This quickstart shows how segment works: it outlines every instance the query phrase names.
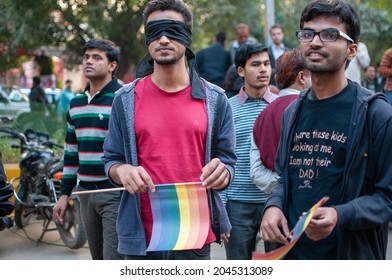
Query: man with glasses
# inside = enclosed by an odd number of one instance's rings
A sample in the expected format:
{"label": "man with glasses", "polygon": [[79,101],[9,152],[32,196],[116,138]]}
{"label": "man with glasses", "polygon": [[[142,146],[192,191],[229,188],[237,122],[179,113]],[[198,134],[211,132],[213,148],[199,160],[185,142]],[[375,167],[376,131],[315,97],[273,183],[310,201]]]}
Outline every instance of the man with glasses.
{"label": "man with glasses", "polygon": [[392,218],[392,136],[392,108],[388,105],[385,95],[381,93],[375,94],[346,78],[344,73],[346,68],[357,52],[360,29],[360,22],[357,14],[350,4],[337,0],[318,0],[310,3],[301,13],[300,30],[296,33],[306,68],[311,72],[312,86],[301,93],[299,98],[290,105],[283,115],[281,138],[276,161],[276,169],[281,178],[268,199],[260,228],[261,237],[265,241],[287,244],[290,239],[290,232],[302,214],[323,197],[328,196],[329,200],[318,209],[298,242],[286,255],[286,259],[386,259],[388,232],[388,223]]}

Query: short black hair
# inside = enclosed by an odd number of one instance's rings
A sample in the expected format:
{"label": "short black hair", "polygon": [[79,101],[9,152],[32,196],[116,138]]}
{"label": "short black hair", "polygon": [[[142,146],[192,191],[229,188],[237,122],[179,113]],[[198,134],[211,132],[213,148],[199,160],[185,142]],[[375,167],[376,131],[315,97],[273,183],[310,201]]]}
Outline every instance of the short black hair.
{"label": "short black hair", "polygon": [[39,76],[35,76],[31,79],[33,80],[33,84],[38,85],[40,85],[41,81],[40,77]]}
{"label": "short black hair", "polygon": [[253,44],[243,44],[236,52],[235,57],[235,61],[236,69],[238,69],[238,67],[245,67],[247,61],[255,54],[257,54],[263,52],[267,52],[269,55],[268,49],[269,48],[261,44],[257,44],[251,43]]}
{"label": "short black hair", "polygon": [[156,11],[163,11],[170,10],[175,11],[181,14],[182,14],[185,23],[192,31],[193,21],[193,15],[191,10],[183,1],[179,0],[151,0],[146,6],[143,12],[143,21],[144,27],[146,27],[148,18],[151,14],[152,13]]}
{"label": "short black hair", "polygon": [[372,65],[370,65],[364,68],[364,72],[365,72],[371,67],[373,67],[376,71],[376,66]]}
{"label": "short black hair", "polygon": [[304,25],[304,22],[307,22],[319,16],[337,17],[340,21],[346,25],[348,35],[352,38],[355,43],[359,43],[360,31],[360,22],[359,17],[357,13],[353,7],[348,3],[343,1],[337,0],[315,0],[307,5],[302,12],[300,20],[300,29],[302,29]]}
{"label": "short black hair", "polygon": [[89,49],[98,49],[106,52],[107,57],[110,62],[114,61],[118,63],[120,58],[120,47],[119,47],[113,42],[108,40],[102,39],[92,39],[86,43],[83,48],[84,52]]}
{"label": "short black hair", "polygon": [[282,25],[278,24],[275,24],[271,26],[270,28],[270,32],[273,30],[271,29],[275,29],[279,28],[284,34],[284,31]]}

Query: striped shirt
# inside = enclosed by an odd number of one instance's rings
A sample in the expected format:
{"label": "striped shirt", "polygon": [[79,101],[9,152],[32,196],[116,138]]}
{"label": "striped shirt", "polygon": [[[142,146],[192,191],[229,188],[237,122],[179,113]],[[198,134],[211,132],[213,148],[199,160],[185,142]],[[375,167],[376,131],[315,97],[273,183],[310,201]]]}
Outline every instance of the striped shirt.
{"label": "striped shirt", "polygon": [[242,88],[238,95],[229,99],[232,108],[234,120],[236,137],[236,147],[235,151],[237,156],[237,162],[235,168],[235,175],[231,184],[222,195],[223,200],[228,199],[242,202],[259,203],[264,203],[269,195],[265,193],[262,193],[256,185],[252,181],[250,175],[250,152],[251,140],[254,123],[261,111],[264,110],[271,100],[270,99],[271,93],[268,87],[267,90],[263,97],[259,99],[252,98],[247,96]]}
{"label": "striped shirt", "polygon": [[103,153],[103,143],[108,131],[108,122],[111,112],[112,104],[115,94],[113,93],[121,87],[116,78],[113,78],[102,90],[90,98],[88,92],[77,95],[71,100],[70,107],[67,118],[68,127],[64,147],[64,159],[63,176],[61,184],[61,194],[70,195],[74,186],[76,185],[77,179],[88,182],[100,182],[108,179],[104,171],[104,166],[101,160]]}

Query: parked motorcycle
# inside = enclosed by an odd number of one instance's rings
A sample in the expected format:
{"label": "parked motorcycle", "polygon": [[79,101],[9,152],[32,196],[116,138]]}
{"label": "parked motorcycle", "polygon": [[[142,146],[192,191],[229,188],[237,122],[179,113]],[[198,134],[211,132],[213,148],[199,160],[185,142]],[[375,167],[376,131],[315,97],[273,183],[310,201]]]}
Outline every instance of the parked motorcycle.
{"label": "parked motorcycle", "polygon": [[[37,241],[40,242],[46,232],[57,229],[64,244],[71,249],[77,249],[83,246],[86,242],[86,237],[80,213],[80,203],[77,196],[70,196],[69,201],[69,205],[64,216],[64,221],[63,225],[58,224],[52,216],[53,208],[57,201],[60,195],[60,183],[62,176],[63,161],[61,156],[55,155],[55,149],[63,147],[50,141],[49,135],[28,129],[23,133],[17,131],[0,128],[0,132],[8,134],[12,138],[21,140],[19,144],[12,143],[11,147],[20,149],[20,158],[19,163],[20,173],[20,177],[12,178],[10,182],[14,185],[18,182],[18,191],[14,193],[15,197],[15,207],[14,216],[15,224],[20,228],[25,227],[31,219],[43,220],[43,227],[41,235]],[[56,228],[48,228],[52,221],[56,225]]]}
{"label": "parked motorcycle", "polygon": [[[4,168],[1,150],[0,151],[0,231],[2,231],[13,226],[13,221],[9,215],[13,212],[14,208],[14,203],[10,200],[13,195],[13,189],[12,185],[8,183],[6,176],[6,173]],[[0,124],[3,124],[2,119],[0,119]]]}

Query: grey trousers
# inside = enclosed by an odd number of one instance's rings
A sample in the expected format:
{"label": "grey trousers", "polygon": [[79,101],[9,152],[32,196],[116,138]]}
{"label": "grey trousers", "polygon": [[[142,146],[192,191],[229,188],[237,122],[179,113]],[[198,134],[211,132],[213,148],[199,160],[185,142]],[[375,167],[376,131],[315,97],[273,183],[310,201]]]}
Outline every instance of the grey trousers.
{"label": "grey trousers", "polygon": [[264,203],[247,203],[230,200],[227,200],[226,207],[232,227],[230,234],[229,242],[225,243],[226,257],[229,260],[251,260],[252,256],[252,253],[255,249],[257,239],[257,235],[260,225],[264,207]]}
{"label": "grey trousers", "polygon": [[[79,195],[81,206],[81,214],[87,237],[90,252],[93,260],[120,260],[125,258],[117,252],[118,242],[116,227],[118,208],[121,196],[121,191],[114,191],[112,192],[104,192],[100,193]],[[84,190],[81,186],[80,190]]]}

